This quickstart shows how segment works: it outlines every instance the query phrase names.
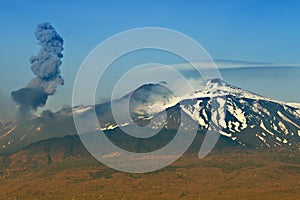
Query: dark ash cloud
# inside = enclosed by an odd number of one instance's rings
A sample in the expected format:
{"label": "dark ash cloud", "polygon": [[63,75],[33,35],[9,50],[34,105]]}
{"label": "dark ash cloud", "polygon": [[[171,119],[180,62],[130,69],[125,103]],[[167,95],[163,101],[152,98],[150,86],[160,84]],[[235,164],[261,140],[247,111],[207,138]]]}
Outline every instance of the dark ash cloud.
{"label": "dark ash cloud", "polygon": [[19,107],[19,110],[22,115],[27,115],[32,111],[36,111],[38,107],[43,107],[46,103],[49,95],[53,95],[55,92],[57,87],[64,84],[64,81],[60,74],[61,73],[59,68],[62,63],[61,61],[63,48],[63,40],[61,36],[56,32],[53,26],[49,23],[42,23],[37,26],[35,33],[35,35],[41,46],[39,53],[35,56],[32,56],[29,60],[31,64],[31,69],[36,77],[31,80],[25,87],[18,90],[12,92],[11,95],[13,99]]}
{"label": "dark ash cloud", "polygon": [[12,96],[14,101],[19,104],[19,109],[21,113],[27,112],[30,110],[35,110],[39,107],[41,107],[45,105],[48,97],[47,93],[46,95],[42,88],[22,88],[20,89],[11,93]]}

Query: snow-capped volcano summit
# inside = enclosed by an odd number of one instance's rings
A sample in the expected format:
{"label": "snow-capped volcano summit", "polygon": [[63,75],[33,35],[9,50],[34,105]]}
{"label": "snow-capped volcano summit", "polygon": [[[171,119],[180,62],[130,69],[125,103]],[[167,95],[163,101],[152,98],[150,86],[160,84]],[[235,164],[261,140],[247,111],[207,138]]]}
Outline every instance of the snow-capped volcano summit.
{"label": "snow-capped volcano summit", "polygon": [[[152,109],[151,113],[145,116],[145,120],[152,120],[152,128],[155,129],[162,125],[163,121],[169,121],[164,126],[165,128],[178,127],[174,124],[178,123],[178,117],[175,117],[170,114],[168,119],[164,119],[160,113],[165,110],[171,110],[179,107],[186,115],[184,115],[180,125],[184,126],[185,130],[189,130],[189,120],[197,121],[200,130],[204,130],[209,128],[209,126],[218,127],[219,133],[222,137],[226,137],[236,143],[253,148],[258,148],[287,146],[300,147],[300,109],[292,104],[287,103],[258,95],[233,86],[219,79],[212,79],[207,82],[201,91],[179,97],[167,92],[162,95],[156,92],[156,98],[151,98],[158,100],[148,102],[139,106],[139,110],[148,110],[150,105],[159,109]],[[161,87],[157,84],[141,86],[133,94],[143,95],[144,86],[150,91],[157,89],[156,87]],[[139,121],[143,121],[142,112],[135,112],[140,114]],[[190,119],[184,119],[187,115]],[[126,122],[127,125],[133,122]],[[133,112],[138,111],[133,108]]]}
{"label": "snow-capped volcano summit", "polygon": [[191,96],[195,97],[199,97],[203,96],[212,97],[222,96],[233,95],[239,97],[251,98],[256,99],[260,99],[273,100],[262,96],[242,89],[231,85],[220,79],[210,79],[212,80],[208,80],[202,90],[197,92],[193,95]]}

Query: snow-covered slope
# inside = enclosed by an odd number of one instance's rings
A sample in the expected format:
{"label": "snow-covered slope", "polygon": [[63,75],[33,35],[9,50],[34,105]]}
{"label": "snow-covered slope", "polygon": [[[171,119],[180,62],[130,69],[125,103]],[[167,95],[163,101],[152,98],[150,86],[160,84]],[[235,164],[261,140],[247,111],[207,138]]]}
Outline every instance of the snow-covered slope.
{"label": "snow-covered slope", "polygon": [[[191,119],[197,122],[199,126],[199,130],[205,130],[210,127],[218,127],[219,134],[243,146],[247,146],[253,148],[258,148],[288,146],[300,148],[300,110],[296,104],[287,103],[258,95],[230,85],[219,79],[215,79],[207,82],[202,91],[200,91],[180,97],[173,96],[164,101],[159,100],[155,101],[145,101],[145,107],[142,105],[139,106],[139,111],[133,109],[139,122],[144,120],[151,121],[152,129],[157,129],[162,126],[166,128],[177,127],[178,118],[169,113],[169,119],[161,114],[164,110],[178,107]],[[187,119],[182,119],[181,125],[185,130],[189,130],[194,126],[189,126]],[[140,112],[140,111],[149,109],[149,106],[160,108],[150,113]],[[105,131],[108,127],[112,127],[112,123],[107,123],[103,128]],[[138,121],[133,120],[125,122],[128,124]],[[149,87],[155,85],[146,85]],[[174,122],[169,120],[173,118]]]}

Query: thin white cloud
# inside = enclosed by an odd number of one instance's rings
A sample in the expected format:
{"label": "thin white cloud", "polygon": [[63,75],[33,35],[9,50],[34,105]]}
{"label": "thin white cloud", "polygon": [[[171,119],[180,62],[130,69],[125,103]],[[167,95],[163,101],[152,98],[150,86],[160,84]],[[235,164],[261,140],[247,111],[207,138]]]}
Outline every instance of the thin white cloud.
{"label": "thin white cloud", "polygon": [[170,65],[176,69],[183,70],[187,70],[191,67],[190,65],[192,64],[200,69],[211,69],[215,67],[215,66],[219,69],[241,68],[256,67],[300,67],[300,64],[281,64],[253,62],[242,61],[222,60],[216,60],[212,61],[201,61],[197,62],[185,63]]}

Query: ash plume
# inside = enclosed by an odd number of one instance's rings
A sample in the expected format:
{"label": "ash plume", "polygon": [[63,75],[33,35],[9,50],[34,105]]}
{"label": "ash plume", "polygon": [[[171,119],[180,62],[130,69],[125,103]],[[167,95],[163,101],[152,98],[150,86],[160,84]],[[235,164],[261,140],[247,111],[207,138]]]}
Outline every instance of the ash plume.
{"label": "ash plume", "polygon": [[56,32],[53,26],[49,23],[44,23],[37,25],[35,35],[41,46],[39,53],[35,56],[32,56],[29,60],[31,64],[31,69],[35,76],[25,87],[18,90],[12,92],[11,95],[13,99],[19,107],[19,111],[21,115],[28,115],[32,111],[36,111],[38,107],[43,107],[46,103],[49,96],[54,94],[58,86],[64,84],[64,81],[60,74],[61,73],[59,68],[62,62],[61,62],[63,47],[63,40],[61,36]]}

